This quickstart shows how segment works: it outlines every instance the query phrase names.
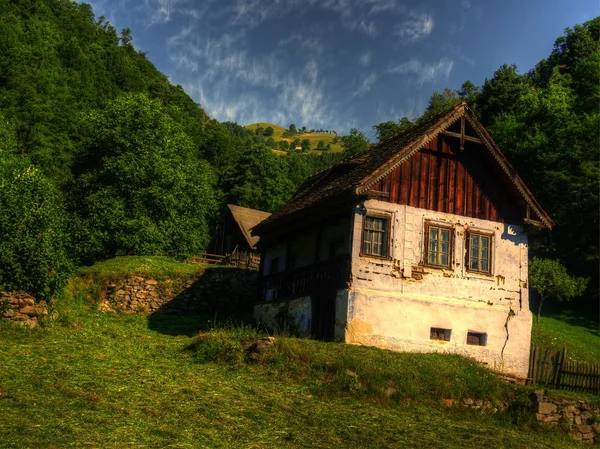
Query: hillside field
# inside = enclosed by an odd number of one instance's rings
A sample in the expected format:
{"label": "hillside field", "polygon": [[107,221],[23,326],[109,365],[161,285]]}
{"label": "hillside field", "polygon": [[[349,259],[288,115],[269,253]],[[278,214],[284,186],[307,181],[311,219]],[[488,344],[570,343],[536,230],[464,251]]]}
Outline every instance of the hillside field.
{"label": "hillside field", "polygon": [[[506,384],[476,363],[455,355],[401,353],[336,343],[326,343],[278,335],[266,357],[249,360],[246,348],[263,335],[242,322],[240,316],[228,325],[214,325],[227,317],[113,314],[100,313],[90,301],[94,294],[73,281],[51,311],[53,317],[32,330],[0,321],[0,447],[54,448],[73,447],[131,448],[137,447],[210,448],[466,448],[491,447],[516,448],[560,448],[581,447],[561,432],[542,427],[531,421],[531,414],[518,408],[495,414],[444,405],[441,400],[477,399],[508,402],[515,399],[526,408],[530,389]],[[81,270],[82,275],[105,270],[107,276],[127,272],[137,261],[124,258]],[[169,274],[177,267],[164,259],[145,260],[143,270],[136,268],[135,273]]]}
{"label": "hillside field", "polygon": [[274,131],[273,137],[276,143],[281,140],[285,140],[291,142],[295,136],[301,140],[308,139],[311,143],[311,152],[316,153],[322,152],[316,149],[319,141],[323,140],[325,144],[330,143],[332,152],[341,152],[343,149],[339,142],[334,144],[333,141],[336,135],[331,133],[299,133],[293,137],[283,137],[284,133],[287,129],[278,125],[265,122],[260,122],[244,126],[254,132],[259,126],[265,129],[268,127],[272,127]]}

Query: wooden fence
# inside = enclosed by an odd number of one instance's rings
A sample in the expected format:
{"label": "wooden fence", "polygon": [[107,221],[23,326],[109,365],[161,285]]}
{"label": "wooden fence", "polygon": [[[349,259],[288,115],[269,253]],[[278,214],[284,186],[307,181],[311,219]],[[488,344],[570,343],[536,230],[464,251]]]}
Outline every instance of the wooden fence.
{"label": "wooden fence", "polygon": [[530,352],[529,371],[527,383],[532,384],[540,384],[551,388],[584,391],[600,394],[600,364],[590,364],[583,362],[567,361],[567,351],[565,347],[563,350],[555,350],[533,346]]}

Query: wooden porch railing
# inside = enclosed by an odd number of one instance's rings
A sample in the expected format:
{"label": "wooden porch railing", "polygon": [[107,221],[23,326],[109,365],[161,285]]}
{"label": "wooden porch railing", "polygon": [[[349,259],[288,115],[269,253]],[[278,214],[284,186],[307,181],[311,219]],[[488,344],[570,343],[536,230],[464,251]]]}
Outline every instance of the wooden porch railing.
{"label": "wooden porch railing", "polygon": [[343,255],[335,258],[292,270],[262,277],[259,282],[260,301],[269,301],[286,298],[291,298],[308,295],[317,291],[322,290],[342,288],[349,281],[350,275],[350,255]]}

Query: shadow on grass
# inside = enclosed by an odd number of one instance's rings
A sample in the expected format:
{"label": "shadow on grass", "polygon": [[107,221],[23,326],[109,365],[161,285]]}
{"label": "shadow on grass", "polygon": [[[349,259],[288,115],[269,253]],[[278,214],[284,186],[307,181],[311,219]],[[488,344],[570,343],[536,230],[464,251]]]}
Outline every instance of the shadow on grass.
{"label": "shadow on grass", "polygon": [[180,336],[186,336],[191,337],[197,334],[201,331],[206,331],[216,327],[232,324],[233,325],[244,325],[253,323],[253,319],[251,313],[243,314],[215,314],[211,315],[205,314],[194,314],[182,315],[178,314],[157,312],[149,316],[148,325],[149,329],[165,335]]}
{"label": "shadow on grass", "polygon": [[148,327],[157,332],[168,335],[194,335],[200,331],[228,324],[252,324],[252,309],[257,293],[256,272],[237,268],[217,267],[206,269],[201,276],[185,286],[178,295],[150,315],[148,321]]}
{"label": "shadow on grass", "polygon": [[[595,337],[600,337],[600,305],[594,299],[586,298],[580,300],[568,303],[554,302],[549,301],[544,303],[541,316],[559,320],[573,326],[577,326],[583,328]],[[534,321],[538,305],[536,295],[532,295],[530,303],[530,309],[534,315]]]}

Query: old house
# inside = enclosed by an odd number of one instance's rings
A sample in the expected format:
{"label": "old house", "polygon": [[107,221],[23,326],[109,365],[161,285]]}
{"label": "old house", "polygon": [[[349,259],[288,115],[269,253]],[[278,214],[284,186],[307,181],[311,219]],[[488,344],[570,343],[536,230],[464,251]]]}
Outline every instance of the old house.
{"label": "old house", "polygon": [[227,256],[233,255],[239,259],[251,259],[255,254],[257,261],[259,254],[257,247],[259,237],[251,235],[251,228],[270,216],[270,213],[231,204],[227,204],[227,209],[217,233],[216,238],[213,243],[216,254]]}
{"label": "old house", "polygon": [[281,320],[291,320],[300,332],[317,338],[405,351],[458,353],[481,361],[490,368],[523,377],[527,375],[532,316],[528,300],[528,230],[532,227],[552,228],[552,222],[467,105],[463,103],[375,146],[367,152],[342,162],[308,179],[285,206],[255,227],[252,232],[261,237],[260,247],[262,251],[260,300],[255,307],[256,320],[273,327]]}

